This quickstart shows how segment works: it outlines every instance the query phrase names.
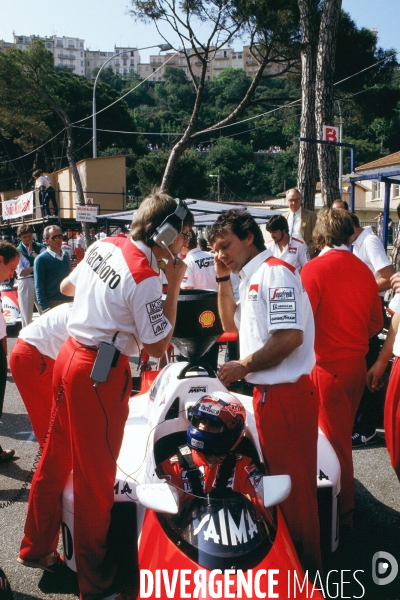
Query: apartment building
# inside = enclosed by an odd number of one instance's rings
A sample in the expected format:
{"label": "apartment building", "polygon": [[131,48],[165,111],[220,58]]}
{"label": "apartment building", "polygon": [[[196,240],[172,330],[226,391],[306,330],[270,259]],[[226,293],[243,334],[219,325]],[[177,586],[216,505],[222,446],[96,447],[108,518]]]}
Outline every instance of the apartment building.
{"label": "apartment building", "polygon": [[54,35],[49,37],[43,37],[34,35],[28,36],[14,35],[14,43],[12,47],[22,50],[28,50],[34,41],[38,40],[43,42],[46,49],[53,53],[54,61],[54,66],[67,68],[72,72],[81,76],[85,76],[84,56],[85,52],[84,47],[84,40],[79,38],[69,37],[62,37]]}
{"label": "apartment building", "polygon": [[85,57],[84,40],[79,38],[53,36],[54,40],[54,49],[53,53],[54,57],[54,66],[66,67],[74,73],[81,76],[85,76],[85,68],[84,63]]}
{"label": "apartment building", "polygon": [[[20,36],[14,35],[14,43],[10,43],[0,40],[0,52],[12,47],[27,50],[36,39],[42,41],[47,49],[53,53],[55,66],[66,67],[76,74],[94,80],[93,70],[102,67],[107,61],[114,73],[126,78],[130,72],[135,71],[144,79],[154,82],[162,81],[166,66],[170,66],[182,69],[189,80],[190,74],[185,55],[182,51],[175,53],[152,54],[148,63],[141,63],[140,56],[137,48],[116,46],[112,52],[97,50],[84,50],[84,39],[54,35],[49,37],[31,36]],[[258,63],[252,55],[249,46],[243,46],[241,50],[236,50],[229,46],[218,50],[211,54],[209,63],[207,67],[206,80],[216,77],[226,68],[242,68],[248,76],[253,77],[258,69]],[[200,75],[202,62],[194,55],[190,60],[192,72],[196,75]],[[278,64],[271,64],[265,70],[264,75],[278,73],[281,68]]]}

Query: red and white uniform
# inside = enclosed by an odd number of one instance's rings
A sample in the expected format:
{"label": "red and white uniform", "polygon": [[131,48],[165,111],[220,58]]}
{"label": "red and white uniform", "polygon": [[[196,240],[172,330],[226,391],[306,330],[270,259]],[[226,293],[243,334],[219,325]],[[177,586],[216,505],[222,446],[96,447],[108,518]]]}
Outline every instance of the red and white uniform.
{"label": "red and white uniform", "polygon": [[216,281],[216,276],[214,264],[214,256],[212,253],[206,252],[198,248],[194,248],[187,253],[184,261],[187,265],[187,269],[185,273],[181,287],[184,289],[187,287],[198,289],[203,289],[218,290],[218,285]]}
{"label": "red and white uniform", "polygon": [[[364,230],[355,241],[353,245],[353,252],[361,261],[365,263],[372,272],[377,281],[380,277],[380,270],[392,264],[386,253],[383,245],[380,239],[373,233],[372,228],[368,226]],[[384,291],[378,294],[384,297]]]}
{"label": "red and white uniform", "polygon": [[318,387],[320,396],[319,425],[331,443],[338,457],[341,468],[341,515],[352,512],[354,505],[354,484],[352,454],[352,429],[356,412],[365,386],[366,367],[365,356],[368,350],[368,340],[382,328],[382,310],[375,280],[367,266],[350,252],[346,246],[331,249],[325,247],[320,255],[304,266],[300,275],[310,299],[314,315],[316,328],[315,347],[317,363],[313,373],[313,378]]}
{"label": "red and white uniform", "polygon": [[319,530],[316,478],[317,465],[318,409],[317,391],[309,376],[315,363],[314,350],[314,325],[310,304],[298,274],[293,266],[273,257],[269,250],[265,250],[252,259],[240,272],[241,282],[239,287],[240,301],[234,318],[239,329],[240,355],[242,359],[257,351],[269,340],[273,332],[282,329],[298,329],[304,333],[303,344],[276,366],[247,375],[246,379],[255,385],[253,403],[257,428],[263,453],[272,475],[288,473],[292,480],[292,491],[289,497],[281,506],[292,536],[305,566],[314,567],[320,565]]}
{"label": "red and white uniform", "polygon": [[299,271],[310,260],[310,256],[307,245],[299,239],[291,237],[287,246],[281,251],[279,245],[273,241],[266,243],[266,248],[270,250],[275,257],[280,259],[295,267]]}
{"label": "red and white uniform", "polygon": [[[54,366],[53,389],[55,402],[59,403],[58,414],[32,484],[24,535],[20,556],[36,560],[57,549],[60,523],[60,498],[69,474],[73,469],[74,503],[74,539],[78,580],[82,600],[97,594],[100,598],[112,582],[112,573],[101,573],[114,495],[116,464],[123,437],[124,427],[128,414],[128,401],[131,389],[131,373],[127,356],[139,350],[142,343],[154,343],[166,336],[172,326],[163,315],[161,299],[161,285],[150,248],[121,236],[96,242],[90,248],[83,261],[71,275],[71,281],[76,287],[76,299],[68,324],[70,336],[61,349]],[[114,344],[121,352],[116,365],[110,369],[107,381],[94,387],[90,376],[97,354],[97,347],[100,341],[110,342],[117,332]]]}
{"label": "red and white uniform", "polygon": [[[400,327],[395,338],[393,349],[393,353],[395,357],[392,368],[386,394],[384,413],[384,424],[386,445],[389,453],[392,466],[395,471],[398,478],[400,481]],[[389,305],[389,310],[393,313],[400,313],[400,294],[396,293],[391,301]]]}
{"label": "red and white uniform", "polygon": [[[261,482],[262,475],[253,463],[251,458],[237,454],[236,457],[236,464],[232,472],[232,476],[228,479],[226,487],[230,488],[237,492],[245,495],[262,489]],[[186,493],[192,493],[192,489],[191,484],[186,474],[186,470],[180,466],[177,454],[169,459],[162,462],[157,469],[159,476],[170,480],[173,485]],[[195,464],[199,469],[201,474],[200,480],[205,494],[209,493],[216,484],[216,479],[220,469],[223,459],[219,459],[213,464],[209,464],[203,454],[192,449],[192,457]]]}
{"label": "red and white uniform", "polygon": [[73,303],[64,303],[44,313],[37,319],[22,329],[10,355],[9,363],[11,373],[28,413],[36,438],[40,444],[44,437],[49,428],[52,402],[52,383],[54,363],[61,348],[68,336],[67,323]]}

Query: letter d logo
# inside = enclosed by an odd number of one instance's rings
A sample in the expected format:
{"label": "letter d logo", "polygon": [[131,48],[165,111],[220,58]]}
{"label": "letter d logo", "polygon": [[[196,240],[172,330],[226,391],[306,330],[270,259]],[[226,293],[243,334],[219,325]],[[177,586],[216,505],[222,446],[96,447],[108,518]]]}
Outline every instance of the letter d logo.
{"label": "letter d logo", "polygon": [[378,585],[387,585],[394,581],[398,573],[398,564],[394,556],[387,552],[379,551],[374,554],[372,560],[372,578],[374,583]]}

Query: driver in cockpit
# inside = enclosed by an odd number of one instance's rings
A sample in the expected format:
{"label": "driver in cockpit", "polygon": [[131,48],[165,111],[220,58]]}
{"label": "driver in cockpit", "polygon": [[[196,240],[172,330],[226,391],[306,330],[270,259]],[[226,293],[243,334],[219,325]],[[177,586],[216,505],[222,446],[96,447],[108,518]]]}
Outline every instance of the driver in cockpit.
{"label": "driver in cockpit", "polygon": [[202,396],[189,411],[190,424],[187,430],[187,444],[179,447],[177,453],[160,464],[157,469],[157,476],[164,478],[177,488],[187,494],[203,497],[213,490],[224,490],[229,489],[245,495],[261,491],[263,473],[254,463],[252,458],[235,451],[244,435],[246,422],[246,412],[241,402],[232,395],[225,392],[215,392],[212,396],[208,395]]}

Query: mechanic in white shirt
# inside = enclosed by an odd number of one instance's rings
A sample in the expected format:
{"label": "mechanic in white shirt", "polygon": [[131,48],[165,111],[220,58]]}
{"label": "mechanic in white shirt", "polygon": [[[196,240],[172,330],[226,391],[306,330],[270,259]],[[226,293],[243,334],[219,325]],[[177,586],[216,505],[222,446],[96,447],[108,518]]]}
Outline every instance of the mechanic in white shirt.
{"label": "mechanic in white shirt", "polygon": [[368,266],[373,273],[377,282],[379,295],[383,297],[385,291],[391,288],[390,278],[395,272],[393,265],[387,255],[384,247],[381,241],[373,232],[370,226],[362,228],[356,215],[352,214],[351,217],[352,218],[355,232],[355,238],[353,242],[353,253]]}
{"label": "mechanic in white shirt", "polygon": [[56,217],[58,216],[58,207],[55,194],[55,191],[51,184],[50,179],[46,176],[44,176],[43,171],[38,169],[33,172],[33,177],[35,180],[35,190],[38,190],[39,194],[40,203],[43,207],[43,211],[45,214],[46,219],[51,216],[50,209],[50,202],[52,203],[53,209],[53,216]]}
{"label": "mechanic in white shirt", "polygon": [[[157,191],[142,202],[132,222],[131,238],[116,236],[97,241],[91,245],[80,264],[61,284],[62,293],[77,296],[67,324],[69,337],[61,349],[54,365],[53,386],[54,402],[58,407],[58,413],[32,484],[24,536],[18,561],[25,566],[58,572],[60,564],[57,548],[60,529],[60,499],[68,478],[73,469],[74,507],[74,547],[81,600],[105,599],[112,584],[115,570],[104,564],[111,510],[114,502],[114,487],[118,457],[129,411],[128,403],[132,385],[129,357],[144,348],[151,357],[159,358],[164,355],[174,329],[180,285],[187,266],[177,258],[188,230],[193,226],[193,216],[184,203]],[[156,262],[169,257],[165,270],[168,281],[168,290],[164,301]],[[133,590],[125,593],[127,598],[133,598]]]}
{"label": "mechanic in white shirt", "polygon": [[[383,311],[383,299],[385,291],[391,288],[390,278],[395,272],[394,268],[384,249],[382,242],[373,232],[371,227],[362,228],[356,215],[350,213],[353,223],[356,238],[353,242],[353,253],[369,267],[377,281],[377,291],[381,298]],[[353,429],[352,442],[353,447],[361,447],[378,442],[378,437],[376,431],[377,424],[380,419],[381,404],[366,386],[358,408]],[[377,359],[381,345],[378,334],[372,337],[369,342],[369,350],[366,356],[367,370],[371,367]]]}
{"label": "mechanic in white shirt", "polygon": [[282,215],[273,215],[266,225],[266,229],[271,235],[272,241],[267,243],[266,246],[272,253],[275,257],[285,261],[293,266],[300,272],[302,267],[310,260],[309,252],[306,244],[301,240],[289,235],[288,220]]}
{"label": "mechanic in white shirt", "polygon": [[205,289],[218,290],[218,285],[216,281],[216,277],[214,263],[214,254],[204,251],[197,247],[197,238],[191,230],[191,236],[186,243],[188,251],[184,260],[187,267],[181,287],[184,289]]}

